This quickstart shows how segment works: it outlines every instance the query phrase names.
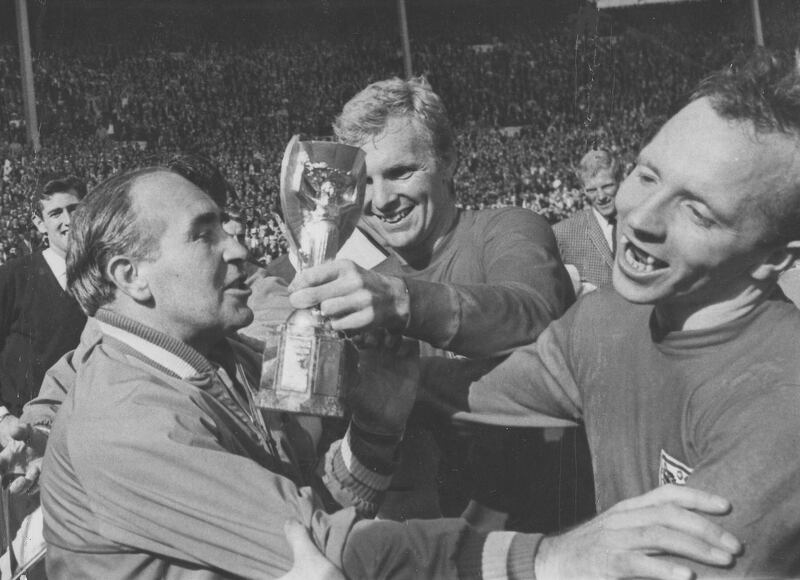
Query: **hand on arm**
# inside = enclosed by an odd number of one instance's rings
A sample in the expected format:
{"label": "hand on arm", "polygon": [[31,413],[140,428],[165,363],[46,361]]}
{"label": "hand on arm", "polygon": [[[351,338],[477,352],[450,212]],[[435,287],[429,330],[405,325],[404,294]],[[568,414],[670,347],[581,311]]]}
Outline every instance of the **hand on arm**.
{"label": "hand on arm", "polygon": [[736,538],[702,515],[723,515],[731,509],[729,501],[717,496],[685,486],[668,485],[619,503],[586,523],[564,534],[543,538],[536,556],[536,579],[541,580],[600,577],[607,578],[622,578],[637,577],[663,579],[688,579],[694,577],[690,567],[657,559],[653,556],[666,554],[683,557],[695,562],[717,566],[728,566],[741,549],[741,544]]}
{"label": "hand on arm", "polygon": [[326,559],[325,555],[315,545],[308,532],[301,523],[295,520],[288,520],[284,525],[284,532],[292,550],[294,563],[290,571],[286,574],[281,576],[279,580],[345,580],[345,576],[333,563]]}
{"label": "hand on arm", "polygon": [[410,302],[405,282],[400,278],[380,274],[364,269],[348,260],[337,260],[299,272],[289,288],[291,305],[295,308],[308,308],[319,305],[323,315],[329,318],[334,329],[342,331],[380,328],[401,331],[406,327],[410,313]]}
{"label": "hand on arm", "polygon": [[8,487],[12,496],[35,491],[41,471],[42,460],[47,442],[48,436],[48,431],[25,423],[19,423],[15,417],[14,426],[8,433],[10,439],[8,443],[0,454],[0,474],[4,479],[16,476]]}
{"label": "hand on arm", "polygon": [[5,448],[13,439],[11,433],[15,431],[19,423],[19,419],[8,411],[5,406],[0,406],[0,447]]}

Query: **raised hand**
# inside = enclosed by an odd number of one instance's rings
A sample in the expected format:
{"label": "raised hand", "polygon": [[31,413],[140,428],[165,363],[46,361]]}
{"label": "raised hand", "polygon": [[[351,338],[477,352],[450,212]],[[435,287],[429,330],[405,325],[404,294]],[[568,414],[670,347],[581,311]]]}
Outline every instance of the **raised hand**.
{"label": "raised hand", "polygon": [[0,474],[4,481],[11,481],[8,488],[12,496],[35,491],[41,471],[42,461],[48,438],[48,433],[44,430],[32,426],[26,423],[17,423],[8,433],[10,439],[0,454]]}
{"label": "raised hand", "polygon": [[349,260],[337,260],[299,272],[289,287],[291,305],[295,308],[307,308],[319,305],[323,315],[329,318],[334,329],[343,331],[382,328],[393,330],[404,330],[408,321],[410,310],[410,302],[404,281],[400,278],[382,275],[362,268]]}

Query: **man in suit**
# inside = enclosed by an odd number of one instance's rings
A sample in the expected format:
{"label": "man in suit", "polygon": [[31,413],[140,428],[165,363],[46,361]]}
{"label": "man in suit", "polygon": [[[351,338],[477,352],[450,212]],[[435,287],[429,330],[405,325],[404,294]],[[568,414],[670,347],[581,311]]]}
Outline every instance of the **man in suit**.
{"label": "man in suit", "polygon": [[[72,214],[86,193],[86,185],[75,176],[51,181],[36,193],[33,203],[33,222],[42,234],[47,236],[49,248],[14,260],[0,267],[0,447],[6,447],[12,440],[23,405],[38,394],[45,372],[64,354],[77,346],[86,318],[75,299],[66,291],[66,266],[65,259]],[[10,505],[11,529],[15,530],[24,518],[38,503],[36,496],[18,496]]]}
{"label": "man in suit", "polygon": [[554,229],[560,253],[572,277],[578,295],[598,287],[611,286],[611,276],[613,263],[614,235],[616,220],[615,198],[622,175],[621,167],[617,158],[606,150],[592,150],[585,155],[580,162],[577,173],[589,206],[573,216],[555,225]]}
{"label": "man in suit", "polygon": [[21,411],[23,405],[37,395],[45,371],[65,353],[77,345],[86,319],[78,304],[66,291],[66,266],[65,259],[72,214],[86,193],[86,186],[75,176],[48,182],[36,195],[33,205],[33,222],[42,234],[47,236],[49,248],[7,263],[0,270],[0,446],[8,443],[5,434]]}

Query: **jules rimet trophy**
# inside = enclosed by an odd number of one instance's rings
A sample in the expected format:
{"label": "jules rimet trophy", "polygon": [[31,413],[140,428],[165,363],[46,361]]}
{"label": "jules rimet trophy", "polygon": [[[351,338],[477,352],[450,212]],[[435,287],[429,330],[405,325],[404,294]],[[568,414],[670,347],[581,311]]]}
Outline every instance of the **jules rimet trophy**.
{"label": "jules rimet trophy", "polygon": [[[327,141],[304,141],[295,135],[288,145],[282,162],[280,193],[291,257],[298,271],[332,260],[346,240],[353,232],[361,214],[366,182],[365,154],[360,148]],[[332,329],[328,320],[315,308],[295,310],[281,327],[276,359],[274,349],[266,348],[258,404],[264,408],[324,416],[343,416],[344,408],[340,396],[344,377],[346,341],[343,334]]]}

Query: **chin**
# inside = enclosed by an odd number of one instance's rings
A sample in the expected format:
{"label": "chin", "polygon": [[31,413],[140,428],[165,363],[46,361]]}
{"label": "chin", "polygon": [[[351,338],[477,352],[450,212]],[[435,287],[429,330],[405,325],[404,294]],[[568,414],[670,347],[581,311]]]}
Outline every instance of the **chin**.
{"label": "chin", "polygon": [[247,326],[253,322],[254,318],[254,314],[252,310],[249,308],[233,313],[227,317],[226,324],[227,331],[237,331],[242,328]]}
{"label": "chin", "polygon": [[613,275],[613,286],[616,292],[629,302],[636,304],[653,304],[659,301],[663,296],[663,291],[651,286],[644,286],[629,279],[615,268]]}

